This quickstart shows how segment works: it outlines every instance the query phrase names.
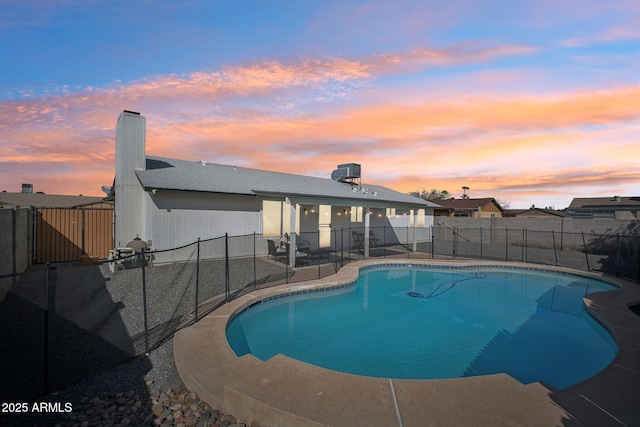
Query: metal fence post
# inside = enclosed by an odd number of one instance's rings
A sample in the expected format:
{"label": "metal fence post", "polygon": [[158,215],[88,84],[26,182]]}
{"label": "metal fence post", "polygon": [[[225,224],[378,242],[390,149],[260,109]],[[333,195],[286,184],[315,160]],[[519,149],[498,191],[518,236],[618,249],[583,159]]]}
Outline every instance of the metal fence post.
{"label": "metal fence post", "polygon": [[524,256],[523,261],[526,262],[527,262],[528,256],[528,230],[526,229],[524,229]]}
{"label": "metal fence post", "polygon": [[12,210],[12,285],[15,286],[17,282],[17,222],[17,208],[14,207]]}
{"label": "metal fence post", "polygon": [[317,236],[318,248],[317,246],[318,252],[318,279],[322,278],[321,277],[321,272],[320,245],[320,230],[318,230],[317,232]]}
{"label": "metal fence post", "polygon": [[454,227],[452,232],[453,234],[453,240],[452,249],[453,259],[456,259],[456,251],[458,242],[458,238],[457,227]]}
{"label": "metal fence post", "polygon": [[557,253],[556,247],[555,234],[554,230],[551,230],[552,234],[553,245],[555,260],[555,266],[558,266],[558,262]]}
{"label": "metal fence post", "polygon": [[620,257],[620,235],[618,232],[616,235],[616,277],[619,277]]}
{"label": "metal fence post", "polygon": [[582,236],[584,250],[587,267],[587,271],[590,271],[589,259],[588,252],[586,244],[586,241],[584,236],[584,232],[581,232]]}
{"label": "metal fence post", "polygon": [[506,228],[505,231],[505,261],[508,261],[508,228]]}
{"label": "metal fence post", "polygon": [[340,261],[341,269],[344,265],[344,227],[341,227],[341,254]]}
{"label": "metal fence post", "polygon": [[349,254],[350,258],[349,259],[349,263],[351,260],[351,240],[353,235],[351,230],[351,226],[349,226],[348,229],[348,238],[347,238],[349,246]]}
{"label": "metal fence post", "polygon": [[50,284],[50,262],[47,261],[45,271],[45,299],[44,322],[44,335],[43,368],[43,376],[44,394],[48,394],[49,390],[49,316]]}
{"label": "metal fence post", "polygon": [[484,259],[483,258],[483,230],[481,226],[480,228],[480,260]]}
{"label": "metal fence post", "polygon": [[196,269],[195,292],[195,322],[199,321],[198,320],[199,292],[199,274],[200,254],[200,236],[197,240],[196,261]]}
{"label": "metal fence post", "polygon": [[256,256],[256,233],[254,230],[253,235],[253,263],[254,283],[254,290],[258,289],[257,288],[257,277]]}
{"label": "metal fence post", "polygon": [[143,298],[143,312],[144,322],[145,344],[145,353],[149,353],[148,323],[147,303],[146,292],[146,283],[145,260],[145,250],[146,249],[142,248],[139,254],[139,261],[141,265],[142,284]]}
{"label": "metal fence post", "polygon": [[225,233],[225,302],[229,302],[230,291],[229,268],[229,256],[228,233]]}
{"label": "metal fence post", "polygon": [[431,236],[431,259],[434,259],[435,253],[434,255],[435,247],[435,235],[434,226],[432,225],[430,226]]}
{"label": "metal fence post", "polygon": [[640,239],[636,238],[637,245],[635,246],[637,247],[636,254],[638,254],[638,264],[637,283],[639,283],[640,285]]}
{"label": "metal fence post", "polygon": [[88,252],[86,252],[85,243],[85,209],[81,209],[81,247],[82,255],[84,255]]}
{"label": "metal fence post", "polygon": [[386,245],[386,225],[383,225],[383,258],[386,259],[386,250],[387,252]]}

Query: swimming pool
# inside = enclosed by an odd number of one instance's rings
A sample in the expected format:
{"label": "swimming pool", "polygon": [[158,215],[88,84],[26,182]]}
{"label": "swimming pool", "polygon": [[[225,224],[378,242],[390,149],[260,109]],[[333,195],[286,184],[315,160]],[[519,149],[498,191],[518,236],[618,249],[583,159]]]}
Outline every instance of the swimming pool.
{"label": "swimming pool", "polygon": [[617,347],[611,335],[584,310],[582,297],[588,293],[616,289],[613,285],[586,277],[534,269],[494,267],[438,268],[405,265],[364,268],[355,283],[317,292],[280,296],[254,304],[234,317],[227,326],[226,336],[237,356],[250,353],[263,361],[280,354],[333,370],[375,377],[414,379],[456,378],[505,372],[524,384],[540,381],[561,389],[595,375],[609,364],[616,355]]}

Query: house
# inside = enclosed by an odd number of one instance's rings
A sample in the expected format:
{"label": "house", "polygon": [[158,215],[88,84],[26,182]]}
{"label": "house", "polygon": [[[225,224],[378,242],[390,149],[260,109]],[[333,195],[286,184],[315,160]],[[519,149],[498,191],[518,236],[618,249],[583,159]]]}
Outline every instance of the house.
{"label": "house", "polygon": [[572,218],[603,218],[629,220],[636,220],[639,218],[640,204],[640,197],[627,197],[616,196],[612,197],[586,198],[574,198],[569,206],[565,211],[565,216]]}
{"label": "house", "polygon": [[40,193],[33,193],[23,192],[19,193],[9,192],[0,192],[0,208],[7,207],[24,207],[47,208],[101,208],[112,207],[112,204],[104,201],[102,197],[98,197],[63,195],[56,195]]}
{"label": "house", "polygon": [[465,217],[486,218],[502,217],[504,212],[503,208],[500,205],[494,198],[463,198],[459,199],[445,199],[436,201],[441,207],[435,209],[435,215],[438,216]]}
{"label": "house", "polygon": [[505,209],[503,213],[503,217],[507,218],[507,217],[511,218],[515,217],[520,218],[560,218],[564,217],[564,212],[552,209],[548,209],[538,208],[533,207],[528,209]]}
{"label": "house", "polygon": [[[145,154],[146,118],[138,113],[125,111],[119,115],[116,131],[116,167],[115,184],[112,191],[115,198],[115,245],[120,248],[137,236],[157,250],[174,248],[208,238],[257,234],[262,238],[279,237],[286,233],[291,236],[290,250],[294,256],[296,236],[303,235],[314,247],[325,248],[338,247],[331,230],[347,227],[361,227],[366,235],[375,227],[383,226],[409,234],[409,228],[415,237],[417,228],[428,229],[433,223],[433,209],[438,206],[427,201],[377,185],[362,183],[360,165],[354,163],[341,165],[331,173],[331,179],[284,173],[197,161],[192,161],[150,156]],[[369,243],[365,238],[364,255],[368,257]]]}

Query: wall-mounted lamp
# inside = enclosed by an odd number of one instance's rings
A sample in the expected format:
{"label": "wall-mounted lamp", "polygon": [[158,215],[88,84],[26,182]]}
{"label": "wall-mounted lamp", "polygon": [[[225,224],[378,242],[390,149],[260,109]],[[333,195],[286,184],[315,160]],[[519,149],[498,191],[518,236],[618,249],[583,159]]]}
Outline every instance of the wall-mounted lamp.
{"label": "wall-mounted lamp", "polygon": [[157,189],[152,189],[152,193],[154,196],[157,192]]}
{"label": "wall-mounted lamp", "polygon": [[307,208],[304,208],[304,214],[306,215],[308,212]]}

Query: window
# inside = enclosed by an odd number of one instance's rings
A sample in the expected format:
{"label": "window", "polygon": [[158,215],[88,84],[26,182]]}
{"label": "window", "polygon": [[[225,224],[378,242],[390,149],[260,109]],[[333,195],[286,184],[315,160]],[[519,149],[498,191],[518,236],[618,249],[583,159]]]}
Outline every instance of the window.
{"label": "window", "polygon": [[363,220],[363,207],[357,207],[353,206],[355,207],[351,207],[351,222],[362,222]]}
{"label": "window", "polygon": [[[291,205],[282,201],[277,201],[263,200],[263,207],[262,217],[263,221],[263,237],[281,237],[285,232],[290,233],[290,221]],[[296,213],[297,217],[296,224],[296,233],[299,234],[300,226],[300,207],[297,205]]]}
{"label": "window", "polygon": [[420,209],[418,210],[417,219],[417,226],[423,227],[425,226],[426,218],[425,220],[426,215],[425,213],[425,209]]}
{"label": "window", "polygon": [[414,217],[415,219],[415,226],[420,227],[425,225],[425,209],[420,209],[416,211],[412,210],[410,210],[409,226],[414,226]]}

